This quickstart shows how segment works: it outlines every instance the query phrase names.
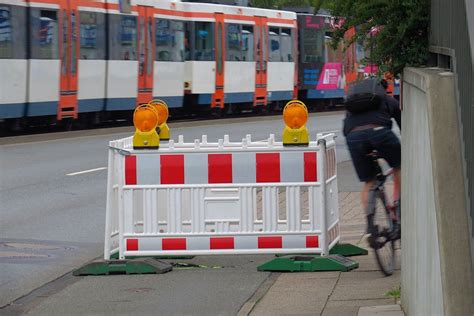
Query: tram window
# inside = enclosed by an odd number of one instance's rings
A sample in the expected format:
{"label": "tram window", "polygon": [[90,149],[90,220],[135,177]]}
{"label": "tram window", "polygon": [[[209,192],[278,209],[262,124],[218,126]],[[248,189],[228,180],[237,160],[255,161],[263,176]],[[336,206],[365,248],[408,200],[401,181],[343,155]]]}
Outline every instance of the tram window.
{"label": "tram window", "polygon": [[59,37],[58,34],[58,15],[56,10],[48,10],[36,8],[31,8],[31,14],[31,59],[59,59],[58,46]]}
{"label": "tram window", "polygon": [[26,31],[25,27],[26,23],[26,11],[25,7],[0,5],[0,59],[8,59],[12,58],[17,59],[24,59],[27,57],[26,50]]}
{"label": "tram window", "polygon": [[137,18],[134,16],[127,15],[109,14],[109,60],[137,60]]}
{"label": "tram window", "polygon": [[280,33],[281,53],[281,60],[284,62],[292,62],[293,60],[293,45],[291,33],[291,29],[287,28],[283,28]]}
{"label": "tram window", "polygon": [[324,36],[324,32],[318,29],[314,28],[304,28],[302,31],[302,47],[303,63],[315,63],[324,61],[324,47],[325,43]]}
{"label": "tram window", "polygon": [[105,59],[105,16],[103,13],[89,12],[80,12],[80,59],[103,60]]}
{"label": "tram window", "polygon": [[158,61],[169,61],[180,62],[184,61],[184,46],[185,42],[184,35],[184,22],[164,19],[156,19],[155,22],[156,50],[156,54],[155,59]]}
{"label": "tram window", "polygon": [[357,63],[362,63],[363,61],[366,57],[370,57],[370,44],[368,49],[365,49],[365,48],[362,41],[357,41],[355,45],[356,49],[356,59]]}
{"label": "tram window", "polygon": [[253,61],[254,59],[254,29],[253,25],[243,25],[242,28],[242,60],[245,61]]}
{"label": "tram window", "polygon": [[194,60],[203,61],[214,61],[214,53],[213,24],[209,22],[194,22]]}
{"label": "tram window", "polygon": [[242,61],[242,52],[242,26],[238,24],[226,24],[226,46],[227,54],[226,61]]}
{"label": "tram window", "polygon": [[281,53],[280,32],[279,28],[270,27],[269,30],[269,61],[272,62],[280,62],[281,60]]}
{"label": "tram window", "polygon": [[338,45],[336,49],[335,49],[331,46],[332,44],[333,35],[332,32],[326,32],[325,35],[325,57],[326,55],[325,61],[328,62],[339,62],[344,59],[344,57],[343,46],[341,42]]}

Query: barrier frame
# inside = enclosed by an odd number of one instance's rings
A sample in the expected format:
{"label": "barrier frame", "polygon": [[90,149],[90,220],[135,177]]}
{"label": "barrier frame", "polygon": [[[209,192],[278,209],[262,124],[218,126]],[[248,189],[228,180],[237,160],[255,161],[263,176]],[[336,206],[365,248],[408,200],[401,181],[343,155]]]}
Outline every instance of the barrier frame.
{"label": "barrier frame", "polygon": [[[132,150],[132,137],[109,142],[106,220],[104,250],[104,259],[109,261],[113,253],[118,253],[120,259],[139,256],[208,255],[237,254],[281,254],[302,253],[328,255],[330,251],[339,241],[339,223],[335,139],[335,134],[317,134],[317,140],[304,147],[284,147],[281,142],[276,142],[272,134],[266,141],[252,141],[249,134],[240,142],[230,142],[228,135],[216,142],[208,142],[206,135],[192,143],[185,143],[183,137],[179,135],[178,142],[170,141],[157,150]],[[172,195],[168,197],[168,209],[180,208],[180,201],[176,196],[177,190],[190,190],[195,203],[201,203],[202,196],[193,192],[210,189],[225,190],[237,190],[241,198],[243,191],[262,189],[262,195],[271,195],[275,201],[275,193],[281,188],[292,191],[297,197],[301,188],[307,188],[309,199],[318,197],[320,209],[316,217],[313,210],[313,218],[307,223],[299,219],[298,227],[312,225],[309,230],[297,230],[289,227],[290,223],[288,204],[293,203],[299,204],[291,206],[294,210],[300,208],[300,197],[287,202],[286,230],[268,226],[260,231],[232,232],[224,230],[211,232],[202,231],[186,232],[167,232],[159,233],[157,217],[143,213],[143,233],[132,233],[135,226],[140,226],[140,222],[135,222],[130,210],[133,209],[133,191],[152,192],[159,190],[164,190]],[[190,184],[126,185],[125,180],[125,157],[132,155],[145,155],[177,153],[188,154],[197,153],[258,152],[292,152],[313,151],[317,152],[317,174],[319,178],[316,182],[254,183]],[[128,240],[158,240],[168,238],[190,238],[195,241],[200,238],[251,237],[255,238],[277,236],[292,238],[299,238],[309,235],[318,237],[318,247],[300,248],[228,249],[170,250],[127,250]],[[166,225],[183,225],[179,215],[172,224],[168,216]],[[265,214],[262,205],[262,216],[271,218],[277,216],[266,208],[267,214]],[[145,221],[154,223],[152,231],[145,232]],[[243,196],[243,204],[249,204]],[[156,208],[158,202],[150,202]],[[308,206],[313,203],[317,202],[308,200]],[[314,193],[319,188],[319,197]],[[316,219],[320,224],[316,230]],[[260,226],[265,226],[263,218]],[[243,225],[241,219],[238,225]],[[272,200],[266,196],[267,201]],[[276,194],[276,200],[280,197]]]}

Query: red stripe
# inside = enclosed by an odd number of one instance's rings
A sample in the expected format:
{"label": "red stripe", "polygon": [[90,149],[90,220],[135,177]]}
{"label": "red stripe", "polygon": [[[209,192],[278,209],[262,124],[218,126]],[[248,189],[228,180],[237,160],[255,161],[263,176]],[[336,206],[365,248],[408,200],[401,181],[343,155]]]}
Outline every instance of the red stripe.
{"label": "red stripe", "polygon": [[137,183],[136,159],[136,158],[135,154],[129,156],[125,156],[125,184],[128,185],[136,185]]}
{"label": "red stripe", "polygon": [[127,251],[138,251],[138,239],[127,239],[126,247]]}
{"label": "red stripe", "polygon": [[162,250],[186,250],[186,238],[163,238],[162,241]]}
{"label": "red stripe", "polygon": [[185,184],[184,165],[184,155],[160,155],[161,173],[161,184]]}
{"label": "red stripe", "polygon": [[234,237],[213,237],[211,238],[210,239],[210,249],[234,249]]}
{"label": "red stripe", "polygon": [[208,154],[208,183],[232,183],[232,154]]}
{"label": "red stripe", "polygon": [[318,236],[306,236],[306,248],[318,248],[319,246],[319,240]]}
{"label": "red stripe", "polygon": [[304,181],[307,182],[316,182],[317,180],[317,153],[315,152],[305,152],[304,155]]}
{"label": "red stripe", "polygon": [[259,249],[266,248],[282,248],[282,237],[280,236],[277,236],[273,237],[258,237],[258,247]]}
{"label": "red stripe", "polygon": [[279,153],[256,153],[256,179],[257,183],[266,182],[280,182],[280,157]]}

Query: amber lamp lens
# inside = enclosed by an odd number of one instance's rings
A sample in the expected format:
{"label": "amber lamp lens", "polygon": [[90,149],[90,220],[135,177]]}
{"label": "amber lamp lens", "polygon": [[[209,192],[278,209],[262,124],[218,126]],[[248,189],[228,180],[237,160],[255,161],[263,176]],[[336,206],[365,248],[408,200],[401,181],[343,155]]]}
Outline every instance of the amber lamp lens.
{"label": "amber lamp lens", "polygon": [[285,108],[283,115],[284,121],[287,126],[293,129],[297,129],[305,125],[306,122],[308,117],[307,111],[302,106],[295,104],[296,105],[291,105]]}
{"label": "amber lamp lens", "polygon": [[151,101],[150,104],[151,105],[155,108],[158,114],[158,125],[160,125],[166,122],[168,118],[169,113],[168,108],[162,101]]}
{"label": "amber lamp lens", "polygon": [[138,108],[135,112],[133,120],[134,124],[135,127],[139,130],[143,132],[148,132],[155,128],[158,122],[158,119],[156,113],[150,108],[142,107],[144,108]]}
{"label": "amber lamp lens", "polygon": [[168,111],[167,107],[161,104],[155,105],[158,115],[158,125],[160,125],[166,122],[168,118]]}

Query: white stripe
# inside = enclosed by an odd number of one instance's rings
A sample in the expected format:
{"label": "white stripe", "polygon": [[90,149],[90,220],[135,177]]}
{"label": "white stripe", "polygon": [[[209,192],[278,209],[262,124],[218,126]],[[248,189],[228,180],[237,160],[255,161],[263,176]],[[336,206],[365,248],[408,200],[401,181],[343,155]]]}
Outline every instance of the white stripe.
{"label": "white stripe", "polygon": [[227,23],[235,23],[240,24],[255,25],[255,21],[247,20],[240,20],[228,19],[224,19],[224,22]]}
{"label": "white stripe", "polygon": [[282,152],[280,155],[280,172],[281,182],[304,182],[304,152],[298,151],[293,152]]}
{"label": "white stripe", "polygon": [[269,21],[268,26],[273,27],[278,27],[291,28],[295,28],[294,22],[295,23],[297,22],[293,20],[288,20],[289,23],[288,24],[284,23],[278,23],[270,22]]}
{"label": "white stripe", "polygon": [[232,163],[233,183],[256,183],[256,153],[232,153]]}
{"label": "white stripe", "polygon": [[105,13],[108,11],[104,8],[89,7],[85,6],[78,6],[78,10],[84,12],[94,12]]}
{"label": "white stripe", "polygon": [[152,185],[161,183],[160,172],[160,155],[137,155],[137,184],[148,184]]}
{"label": "white stripe", "polygon": [[208,154],[195,153],[195,154],[184,155],[185,184],[208,184]]}
{"label": "white stripe", "polygon": [[288,236],[283,236],[282,243],[282,247],[285,249],[304,248],[306,248],[306,236],[304,235],[290,235]]}
{"label": "white stripe", "polygon": [[69,176],[73,176],[82,174],[89,173],[93,172],[107,169],[107,167],[101,167],[99,168],[91,169],[83,171],[75,172],[67,174],[65,175]]}
{"label": "white stripe", "polygon": [[41,8],[59,9],[61,7],[57,4],[43,3],[38,3],[30,2],[29,5],[30,7]]}
{"label": "white stripe", "polygon": [[154,17],[157,18],[169,20],[176,20],[185,21],[186,19],[187,18],[182,16],[176,15],[158,14],[154,14]]}

